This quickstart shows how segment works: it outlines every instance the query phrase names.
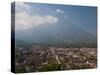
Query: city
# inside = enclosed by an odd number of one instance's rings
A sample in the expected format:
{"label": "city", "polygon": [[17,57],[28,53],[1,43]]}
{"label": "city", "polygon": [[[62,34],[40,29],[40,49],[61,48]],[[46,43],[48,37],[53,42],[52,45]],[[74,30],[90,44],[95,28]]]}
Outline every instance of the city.
{"label": "city", "polygon": [[24,47],[16,47],[16,71],[19,72],[37,72],[46,71],[65,70],[79,69],[83,69],[96,68],[97,64],[97,48],[84,48],[86,47],[80,48],[63,48],[49,47],[45,48],[45,47],[32,46],[32,47],[28,49]]}

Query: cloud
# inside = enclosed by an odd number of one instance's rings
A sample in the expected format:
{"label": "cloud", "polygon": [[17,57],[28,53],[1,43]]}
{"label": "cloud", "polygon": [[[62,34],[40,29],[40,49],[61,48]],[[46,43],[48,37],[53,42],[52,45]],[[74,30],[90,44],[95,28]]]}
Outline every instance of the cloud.
{"label": "cloud", "polygon": [[57,9],[56,12],[59,13],[63,14],[65,12],[63,10],[59,9]]}
{"label": "cloud", "polygon": [[57,17],[50,15],[43,15],[45,16],[38,15],[34,15],[30,14],[30,12],[35,13],[33,12],[32,12],[33,6],[30,5],[24,2],[16,2],[16,7],[15,20],[15,24],[16,28],[15,26],[16,30],[27,29],[31,28],[32,27],[36,27],[37,26],[46,24],[46,25],[50,24],[48,25],[52,24],[50,25],[57,23],[58,21],[58,17]]}
{"label": "cloud", "polygon": [[54,16],[50,15],[41,16],[39,15],[29,15],[28,13],[24,12],[18,12],[20,13],[16,13],[15,16],[15,25],[17,30],[23,29],[27,29],[33,27],[34,27],[45,24],[47,25],[50,24],[54,24],[58,22],[58,18]]}
{"label": "cloud", "polygon": [[24,2],[16,2],[15,5],[16,3],[16,8],[15,6],[16,12],[23,12],[21,11],[26,12],[30,12],[32,8],[31,7],[30,5]]}

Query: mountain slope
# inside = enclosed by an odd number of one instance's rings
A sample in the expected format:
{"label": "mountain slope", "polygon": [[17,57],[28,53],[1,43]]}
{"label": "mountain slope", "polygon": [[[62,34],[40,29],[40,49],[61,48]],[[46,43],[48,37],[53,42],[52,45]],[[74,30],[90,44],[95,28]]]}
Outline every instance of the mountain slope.
{"label": "mountain slope", "polygon": [[61,21],[54,25],[53,24],[51,25],[47,25],[45,24],[37,27],[24,30],[18,31],[16,31],[16,38],[21,39],[19,40],[24,40],[31,43],[68,43],[83,42],[81,43],[86,42],[96,42],[96,36],[81,29],[75,26],[68,21],[64,20],[61,20]]}

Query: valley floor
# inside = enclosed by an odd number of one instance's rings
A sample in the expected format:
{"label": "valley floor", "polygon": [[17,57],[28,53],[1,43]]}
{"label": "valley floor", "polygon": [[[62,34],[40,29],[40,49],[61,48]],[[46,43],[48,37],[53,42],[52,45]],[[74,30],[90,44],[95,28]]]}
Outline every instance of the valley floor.
{"label": "valley floor", "polygon": [[62,48],[48,47],[44,48],[46,47],[37,47],[39,46],[35,47],[34,46],[30,48],[21,47],[17,47],[16,50],[16,72],[34,72],[49,71],[64,70],[82,69],[86,69],[95,68],[97,67],[97,48],[84,48],[86,47],[80,48]]}

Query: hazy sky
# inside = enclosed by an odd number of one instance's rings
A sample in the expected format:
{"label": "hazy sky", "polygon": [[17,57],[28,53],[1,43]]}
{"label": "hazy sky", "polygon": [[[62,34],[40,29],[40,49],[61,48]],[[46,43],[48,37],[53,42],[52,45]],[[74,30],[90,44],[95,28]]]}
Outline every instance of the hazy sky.
{"label": "hazy sky", "polygon": [[53,25],[56,24],[62,20],[60,19],[62,19],[66,20],[70,22],[75,26],[77,26],[77,27],[82,29],[88,32],[95,33],[96,33],[96,29],[97,23],[96,25],[97,21],[96,23],[97,19],[97,13],[96,9],[97,11],[96,7],[92,7],[80,6],[64,5],[52,4],[42,4],[30,3],[20,2],[16,2],[16,9],[15,7],[16,11],[15,13],[16,19],[15,17],[16,21],[15,22],[16,26],[16,30],[27,29],[32,28],[30,27],[34,27],[45,24],[49,25]]}

